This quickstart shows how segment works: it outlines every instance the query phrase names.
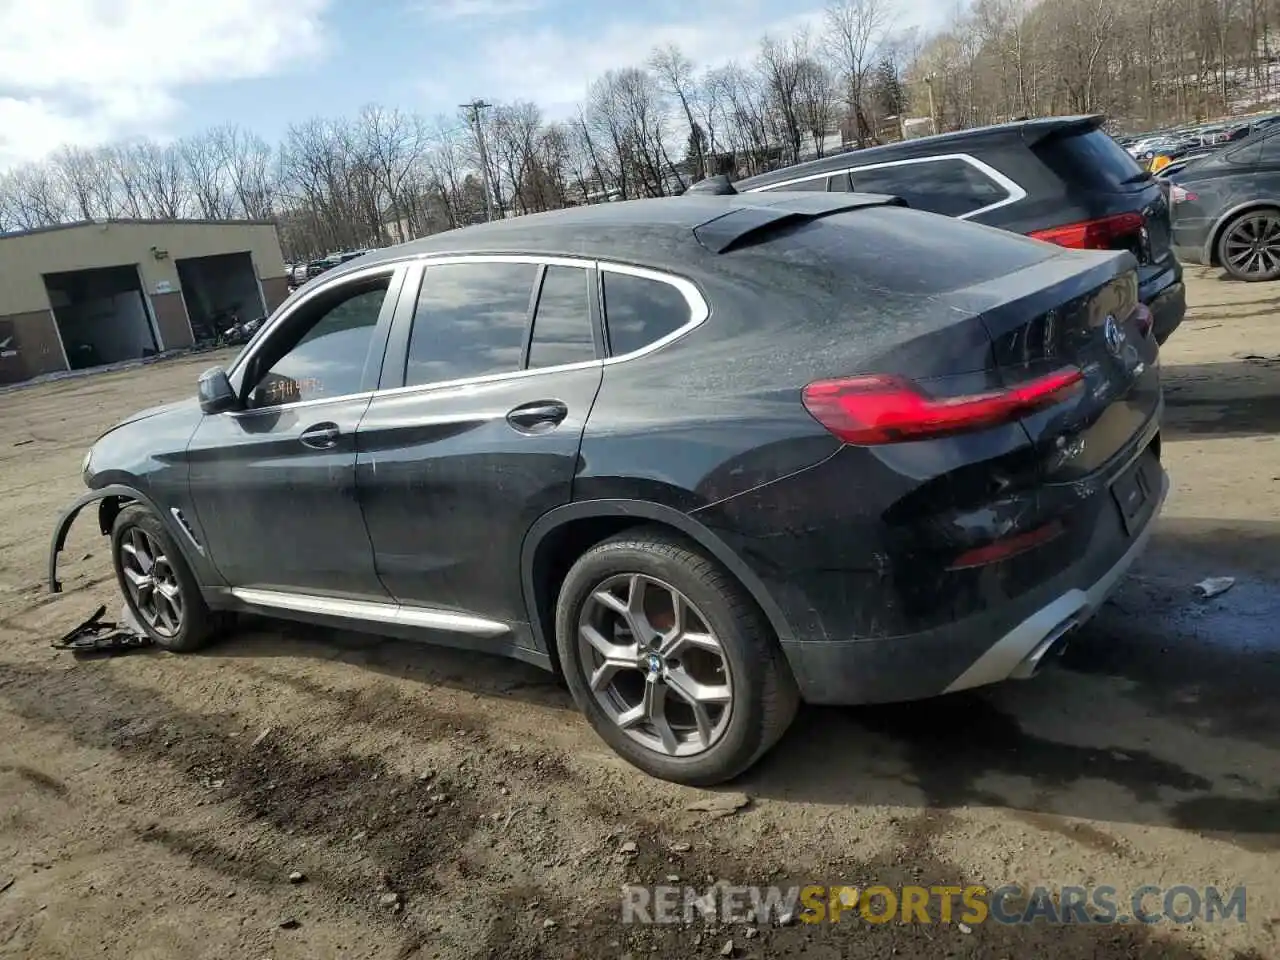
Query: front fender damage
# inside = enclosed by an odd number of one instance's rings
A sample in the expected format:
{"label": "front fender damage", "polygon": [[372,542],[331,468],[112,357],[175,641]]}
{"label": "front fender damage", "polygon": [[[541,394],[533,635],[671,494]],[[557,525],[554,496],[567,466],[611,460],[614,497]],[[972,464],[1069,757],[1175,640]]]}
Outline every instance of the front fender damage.
{"label": "front fender damage", "polygon": [[[69,531],[84,507],[96,502],[111,503],[113,507],[121,500],[137,499],[138,495],[129,489],[108,486],[102,489],[90,491],[82,495],[63,511],[59,517],[54,529],[48,563],[48,586],[51,593],[57,594],[62,592],[62,584],[57,575],[58,557],[64,548]],[[100,512],[100,525],[104,534],[111,532],[106,516],[114,517],[115,509]]]}

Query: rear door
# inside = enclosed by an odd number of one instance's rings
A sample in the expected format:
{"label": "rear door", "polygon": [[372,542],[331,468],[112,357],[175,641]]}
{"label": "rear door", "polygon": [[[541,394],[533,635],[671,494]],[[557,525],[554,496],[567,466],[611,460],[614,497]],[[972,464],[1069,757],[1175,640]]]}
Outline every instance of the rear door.
{"label": "rear door", "polygon": [[406,605],[476,614],[510,623],[526,621],[520,573],[521,546],[526,530],[543,513],[570,500],[583,429],[602,380],[601,339],[592,262],[504,257],[465,257],[427,261],[415,286],[416,306],[397,318],[382,373],[381,387],[359,427],[357,469],[359,494],[380,577],[395,598]]}

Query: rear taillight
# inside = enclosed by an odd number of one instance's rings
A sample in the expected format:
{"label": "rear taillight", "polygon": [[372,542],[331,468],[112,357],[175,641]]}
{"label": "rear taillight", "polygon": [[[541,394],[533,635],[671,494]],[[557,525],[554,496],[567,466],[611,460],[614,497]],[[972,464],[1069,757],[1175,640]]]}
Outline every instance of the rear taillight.
{"label": "rear taillight", "polygon": [[1174,204],[1190,201],[1195,201],[1199,198],[1196,194],[1176,184],[1170,184],[1169,191],[1169,201]]}
{"label": "rear taillight", "polygon": [[1136,211],[1119,214],[1032,232],[1028,235],[1033,238],[1075,249],[1110,249],[1117,240],[1139,233],[1145,224],[1144,216]]}
{"label": "rear taillight", "polygon": [[854,445],[877,445],[918,440],[990,428],[1064,401],[1076,393],[1084,378],[1079,368],[1066,368],[1005,390],[957,397],[933,397],[905,378],[881,374],[812,382],[803,390],[803,403],[810,414],[839,439]]}

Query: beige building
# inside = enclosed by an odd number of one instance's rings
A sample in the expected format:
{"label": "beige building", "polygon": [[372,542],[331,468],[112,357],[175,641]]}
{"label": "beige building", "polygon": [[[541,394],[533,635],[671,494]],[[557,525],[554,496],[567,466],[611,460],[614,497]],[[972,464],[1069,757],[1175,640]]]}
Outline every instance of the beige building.
{"label": "beige building", "polygon": [[276,227],[270,223],[242,221],[174,221],[115,220],[64,225],[0,236],[0,383],[16,382],[46,373],[137,359],[212,339],[237,317],[246,321],[269,313],[287,296],[288,284]]}

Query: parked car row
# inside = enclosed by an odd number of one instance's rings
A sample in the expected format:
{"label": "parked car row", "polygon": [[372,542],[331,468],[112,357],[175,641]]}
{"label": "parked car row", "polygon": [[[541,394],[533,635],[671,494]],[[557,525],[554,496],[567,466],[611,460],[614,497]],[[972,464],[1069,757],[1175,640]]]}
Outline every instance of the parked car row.
{"label": "parked car row", "polygon": [[1121,136],[1116,140],[1152,173],[1159,173],[1172,164],[1212,152],[1217,149],[1242,140],[1280,121],[1280,114],[1266,114],[1250,117],[1238,118],[1229,123],[1223,122],[1175,127],[1135,136]]}

